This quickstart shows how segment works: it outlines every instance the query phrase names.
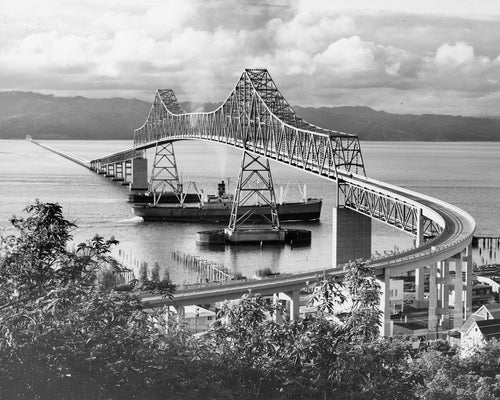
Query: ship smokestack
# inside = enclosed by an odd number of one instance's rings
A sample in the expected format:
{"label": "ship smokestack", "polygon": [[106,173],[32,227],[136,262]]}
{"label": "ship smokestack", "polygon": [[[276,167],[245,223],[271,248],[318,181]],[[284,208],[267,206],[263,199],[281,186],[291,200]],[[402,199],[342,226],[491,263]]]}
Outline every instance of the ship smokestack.
{"label": "ship smokestack", "polygon": [[225,193],[225,185],[224,181],[220,181],[222,182],[218,184],[218,197],[221,198]]}

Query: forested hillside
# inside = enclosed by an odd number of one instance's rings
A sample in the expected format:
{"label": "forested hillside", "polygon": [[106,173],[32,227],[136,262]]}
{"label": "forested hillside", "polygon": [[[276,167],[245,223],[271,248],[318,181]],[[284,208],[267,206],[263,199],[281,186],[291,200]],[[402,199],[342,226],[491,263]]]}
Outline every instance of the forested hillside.
{"label": "forested hillside", "polygon": [[[113,98],[103,99],[92,99],[81,97],[59,97],[29,92],[0,92],[0,139],[21,139],[29,135],[38,139],[132,139],[132,131],[142,125],[148,115],[150,103],[134,99]],[[394,114],[374,110],[368,107],[322,107],[318,108],[295,106],[297,114],[315,125],[340,131],[357,134],[361,140],[424,141],[500,141],[500,119],[463,117],[459,116]],[[180,104],[188,111],[213,110],[218,106],[214,103],[196,104],[185,102]]]}

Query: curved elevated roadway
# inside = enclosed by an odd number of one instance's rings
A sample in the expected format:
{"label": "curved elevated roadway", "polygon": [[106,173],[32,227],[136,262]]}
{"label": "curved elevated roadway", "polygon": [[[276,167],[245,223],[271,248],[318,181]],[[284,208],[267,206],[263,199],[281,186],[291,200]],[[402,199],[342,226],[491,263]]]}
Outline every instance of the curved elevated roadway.
{"label": "curved elevated roadway", "polygon": [[[134,132],[134,148],[91,161],[91,168],[97,172],[130,160],[142,157],[145,149],[156,147],[158,155],[159,145],[180,140],[206,140],[234,147],[325,178],[337,185],[339,199],[344,198],[337,204],[416,236],[418,244],[417,248],[381,259],[369,261],[386,284],[390,277],[404,272],[435,265],[439,262],[453,258],[461,262],[464,257],[470,257],[470,246],[475,229],[475,222],[469,214],[455,206],[431,197],[366,177],[364,164],[358,139],[356,135],[321,128],[308,123],[297,115],[278,90],[266,69],[246,69],[223,104],[213,112],[203,113],[184,113],[171,89],[158,90],[148,116],[144,124]],[[211,285],[179,291],[174,297],[173,303],[180,305],[214,302],[238,297],[250,290],[264,294],[296,291],[308,281],[316,278],[320,270],[257,281],[233,282],[223,285]],[[152,306],[163,304],[166,300],[150,295],[143,300]],[[328,268],[327,272],[342,275],[342,268]],[[460,282],[456,281],[455,289],[461,289]]]}
{"label": "curved elevated roadway", "polygon": [[[471,243],[475,228],[475,221],[468,213],[453,205],[437,199],[389,184],[360,176],[354,177],[341,173],[342,179],[375,190],[383,192],[389,192],[410,203],[421,206],[426,214],[444,228],[439,236],[414,249],[376,260],[369,261],[381,279],[387,271],[392,276],[430,265],[449,258],[459,253]],[[204,303],[212,303],[229,299],[235,299],[250,291],[254,293],[269,295],[279,292],[290,292],[304,287],[308,281],[312,282],[326,272],[341,277],[344,273],[343,268],[334,268],[330,267],[294,274],[286,274],[273,278],[240,282],[232,282],[225,284],[209,284],[189,289],[181,289],[175,295],[171,304],[180,305],[188,305]],[[144,302],[152,306],[159,306],[170,302],[158,296],[144,296]]]}

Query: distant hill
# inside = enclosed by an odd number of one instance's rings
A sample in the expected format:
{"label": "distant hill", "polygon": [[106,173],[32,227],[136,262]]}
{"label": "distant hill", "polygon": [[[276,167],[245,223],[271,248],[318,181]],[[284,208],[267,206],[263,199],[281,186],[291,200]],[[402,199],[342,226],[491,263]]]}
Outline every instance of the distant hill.
{"label": "distant hill", "polygon": [[28,92],[0,92],[0,138],[24,138],[27,134],[38,139],[118,139],[131,138],[133,130],[138,127],[144,122],[150,107],[148,103],[133,99],[112,98],[108,99],[90,99],[82,97],[58,97]]}
{"label": "distant hill", "polygon": [[357,134],[361,140],[419,141],[500,141],[500,119],[494,118],[480,118],[431,114],[418,115],[406,114],[392,114],[382,111],[376,111],[368,107],[338,107],[332,108],[326,107],[316,108],[295,106],[295,111],[307,121],[319,126],[345,132]]}
{"label": "distant hill", "polygon": [[[142,125],[148,114],[151,104],[140,100],[119,98],[97,99],[90,99],[82,97],[59,97],[29,92],[0,92],[0,139],[25,138],[26,134],[38,139],[131,139],[133,130]],[[363,140],[424,141],[500,141],[500,119],[492,118],[478,118],[429,114],[425,115],[393,114],[374,110],[368,107],[322,107],[318,108],[295,106],[296,113],[309,122],[325,128],[356,134]],[[202,104],[185,102],[181,104],[186,111],[211,111],[219,105],[212,103]]]}

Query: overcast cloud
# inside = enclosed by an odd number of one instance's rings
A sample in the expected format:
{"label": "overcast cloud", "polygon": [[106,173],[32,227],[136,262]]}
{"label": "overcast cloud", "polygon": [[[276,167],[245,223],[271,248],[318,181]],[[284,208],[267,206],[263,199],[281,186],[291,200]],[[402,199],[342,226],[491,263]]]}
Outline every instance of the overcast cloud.
{"label": "overcast cloud", "polygon": [[245,68],[267,67],[279,88],[291,104],[321,106],[362,105],[397,113],[435,113],[500,116],[500,4],[497,0],[343,1],[175,0],[107,0],[0,0],[0,90],[29,90],[60,95],[81,95],[89,97],[134,97],[151,101],[156,88],[173,88],[181,101],[222,101],[228,94]]}

